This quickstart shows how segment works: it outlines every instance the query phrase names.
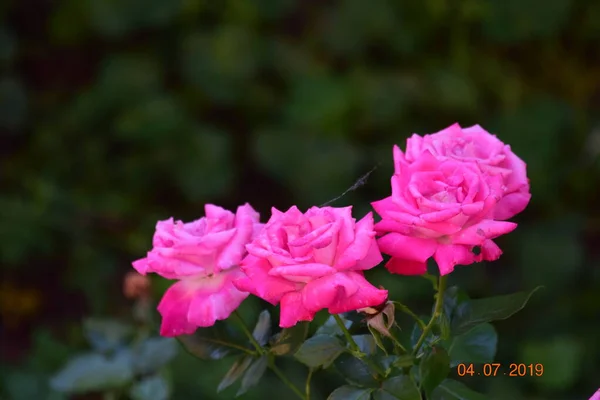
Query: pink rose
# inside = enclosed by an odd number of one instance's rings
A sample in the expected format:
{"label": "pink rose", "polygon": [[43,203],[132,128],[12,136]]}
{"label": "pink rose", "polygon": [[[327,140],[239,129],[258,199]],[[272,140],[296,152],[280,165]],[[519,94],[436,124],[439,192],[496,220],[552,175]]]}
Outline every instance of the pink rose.
{"label": "pink rose", "polygon": [[261,234],[247,247],[249,253],[240,266],[247,276],[234,282],[239,289],[250,292],[274,305],[281,303],[280,327],[292,327],[299,321],[311,321],[317,311],[327,308],[331,314],[336,314],[380,304],[386,300],[388,291],[375,288],[365,279],[362,271],[372,268],[383,260],[376,243],[371,212],[357,223],[351,214],[352,207],[339,208],[327,207],[321,208],[313,207],[304,214],[294,206],[284,213],[273,208],[271,217]]}
{"label": "pink rose", "polygon": [[593,396],[592,394],[592,397],[588,400],[600,400],[600,390],[599,388]]}
{"label": "pink rose", "polygon": [[407,140],[406,153],[404,154],[395,146],[394,155],[396,160],[402,159],[410,163],[418,159],[423,151],[427,150],[436,157],[443,159],[449,158],[466,162],[472,162],[478,164],[486,174],[497,174],[503,177],[503,195],[496,205],[493,214],[495,220],[505,220],[510,218],[524,210],[531,198],[529,181],[526,174],[526,164],[512,152],[510,146],[503,143],[496,136],[491,134],[478,125],[463,129],[457,123],[439,132],[421,137],[415,134]]}
{"label": "pink rose", "polygon": [[[383,219],[375,225],[376,232],[383,235],[378,241],[381,251],[392,256],[386,267],[390,272],[408,275],[422,274],[426,272],[426,260],[433,256],[442,275],[450,273],[456,264],[467,265],[477,261],[498,259],[502,252],[492,239],[515,229],[517,224],[507,222],[495,221],[492,217],[494,208],[503,195],[501,175],[487,175],[474,163],[467,163],[448,158],[437,158],[426,150],[410,163],[396,157],[396,173],[392,178],[392,196],[371,204]],[[481,253],[476,255],[473,251],[476,246],[480,246]]]}
{"label": "pink rose", "polygon": [[153,272],[166,278],[180,280],[167,290],[158,306],[158,310],[163,318],[160,332],[162,336],[174,336],[193,333],[197,327],[212,326],[218,320],[225,320],[250,293],[239,291],[233,284],[233,280],[245,276],[238,266],[246,254],[245,245],[254,238],[263,225],[259,223],[259,214],[248,204],[238,207],[236,214],[214,205],[206,204],[204,217],[189,223],[175,221],[171,218],[157,223],[153,241],[153,248],[145,258],[133,262],[133,267],[143,275]]}

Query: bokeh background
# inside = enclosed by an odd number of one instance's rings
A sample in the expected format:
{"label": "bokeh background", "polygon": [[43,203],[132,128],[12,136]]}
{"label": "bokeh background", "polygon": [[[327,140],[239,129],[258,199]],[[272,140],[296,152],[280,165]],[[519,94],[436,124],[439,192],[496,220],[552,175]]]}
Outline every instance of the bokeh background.
{"label": "bokeh background", "polygon": [[[271,207],[320,205],[341,193],[377,164],[367,184],[337,201],[335,205],[353,204],[358,217],[369,211],[369,202],[387,196],[392,168],[391,148],[413,133],[433,133],[457,121],[465,127],[477,123],[496,134],[527,162],[533,196],[529,208],[515,219],[520,228],[497,241],[505,253],[498,262],[458,268],[449,283],[462,285],[474,298],[545,286],[525,309],[511,319],[494,323],[499,333],[497,361],[544,363],[545,373],[541,378],[464,378],[464,382],[498,400],[586,400],[600,384],[600,2],[592,0],[426,0],[422,1],[306,0],[4,0],[0,5],[0,99],[1,169],[0,216],[2,399],[28,400],[52,398],[46,381],[70,356],[87,347],[81,333],[81,319],[90,316],[127,316],[131,305],[122,292],[122,282],[132,260],[142,257],[150,246],[156,220],[172,217],[188,221],[202,216],[205,202],[231,208],[248,201],[267,218]],[[175,399],[234,398],[235,389],[216,395],[216,385],[232,361],[203,363],[181,352],[170,367]],[[433,302],[428,282],[371,271],[368,277],[389,289],[392,297],[426,312]],[[289,392],[270,374],[245,397],[251,400]],[[315,384],[315,397],[324,398],[342,380],[334,374],[324,374]],[[304,367],[282,363],[294,380],[304,379]],[[264,304],[251,301],[243,308],[250,322]],[[164,282],[154,281],[157,294],[166,287]]]}

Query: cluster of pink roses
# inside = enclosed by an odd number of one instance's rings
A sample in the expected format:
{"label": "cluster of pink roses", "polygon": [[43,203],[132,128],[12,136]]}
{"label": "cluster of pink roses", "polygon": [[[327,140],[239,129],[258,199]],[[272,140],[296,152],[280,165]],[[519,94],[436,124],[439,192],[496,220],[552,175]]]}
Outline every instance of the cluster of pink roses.
{"label": "cluster of pink roses", "polygon": [[491,240],[515,229],[517,224],[504,221],[523,210],[531,199],[525,164],[510,148],[478,125],[464,129],[455,124],[437,133],[423,136],[414,135],[408,139],[405,153],[394,146],[395,172],[391,181],[391,196],[373,203],[373,208],[383,218],[376,224],[371,212],[358,221],[352,217],[352,207],[313,207],[304,213],[295,206],[284,212],[274,209],[266,224],[260,224],[258,213],[248,204],[238,207],[236,214],[214,205],[205,205],[205,217],[187,224],[171,219],[158,222],[152,248],[147,257],[132,263],[140,274],[153,272],[178,282],[168,289],[158,307],[162,317],[161,336],[174,336],[193,333],[197,327],[206,327],[227,318],[248,295],[252,294],[281,307],[280,327],[292,327],[299,321],[310,321],[319,310],[325,309],[334,314],[380,305],[387,300],[387,291],[375,287],[365,279],[363,271],[373,268],[383,261],[382,253],[391,256],[385,267],[392,273],[410,275],[426,273],[426,260],[433,256],[442,275],[450,273],[456,265],[466,265],[483,260],[497,260],[502,250]]}

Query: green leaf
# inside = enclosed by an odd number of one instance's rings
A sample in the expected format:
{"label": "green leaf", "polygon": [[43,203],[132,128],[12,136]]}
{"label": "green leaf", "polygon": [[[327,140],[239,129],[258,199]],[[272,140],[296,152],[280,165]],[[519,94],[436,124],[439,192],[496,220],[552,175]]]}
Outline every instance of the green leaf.
{"label": "green leaf", "polygon": [[218,360],[232,353],[240,353],[244,347],[233,340],[227,333],[222,323],[216,323],[213,327],[207,328],[198,328],[195,333],[188,335],[183,335],[177,336],[177,340],[181,343],[188,352],[198,358],[208,360]]}
{"label": "green leaf", "polygon": [[373,335],[369,334],[364,334],[362,335],[354,335],[352,336],[354,340],[358,346],[360,351],[368,355],[375,353],[377,345]]}
{"label": "green leaf", "polygon": [[472,390],[460,382],[450,379],[446,379],[436,388],[432,394],[432,400],[486,400],[486,396],[483,395]]}
{"label": "green leaf", "polygon": [[136,383],[130,388],[129,395],[132,400],[169,400],[170,390],[168,382],[162,376],[151,376]]}
{"label": "green leaf", "polygon": [[529,292],[520,292],[512,294],[474,300],[470,301],[471,307],[471,311],[461,316],[455,321],[453,321],[455,335],[465,333],[472,329],[476,326],[486,322],[490,322],[496,320],[502,320],[508,318],[523,308],[527,303],[532,295],[543,286],[539,286]]}
{"label": "green leaf", "polygon": [[[315,333],[315,335],[336,335],[343,336],[343,333],[340,328],[334,317],[330,316],[323,325],[319,327]],[[351,329],[350,328],[353,322],[348,320],[341,315],[339,315],[347,329]]]}
{"label": "green leaf", "polygon": [[565,390],[573,385],[584,372],[583,368],[584,360],[588,354],[588,350],[585,344],[573,336],[560,336],[547,340],[537,340],[526,343],[520,353],[518,360],[528,366],[531,364],[535,365],[540,364],[543,369],[543,375],[530,378],[538,387],[556,391]]}
{"label": "green leaf", "polygon": [[421,387],[425,390],[427,397],[429,398],[432,391],[445,379],[446,379],[450,371],[450,358],[446,350],[440,347],[433,347],[421,362],[419,366],[420,370]]}
{"label": "green leaf", "polygon": [[260,345],[263,346],[266,344],[271,333],[271,318],[268,310],[263,310],[260,314],[256,325],[253,332],[253,336]]}
{"label": "green leaf", "polygon": [[372,389],[359,388],[354,386],[349,385],[345,385],[337,388],[328,396],[327,400],[369,400]]}
{"label": "green leaf", "polygon": [[373,392],[373,400],[421,400],[421,395],[414,381],[408,376],[404,375],[400,375],[391,378],[383,383],[380,389]]}
{"label": "green leaf", "polygon": [[129,335],[133,332],[132,326],[123,323],[115,320],[90,318],[83,321],[83,326],[84,334],[91,346],[96,350],[100,352],[112,351],[124,344]]}
{"label": "green leaf", "polygon": [[60,392],[75,394],[108,389],[120,387],[130,382],[133,377],[132,356],[130,350],[124,350],[111,357],[105,357],[101,354],[91,353],[85,354],[72,358],[61,371],[51,378],[50,384],[53,389]]}
{"label": "green leaf", "polygon": [[235,396],[239,396],[245,393],[249,389],[257,384],[264,374],[268,365],[268,356],[264,355],[255,361],[247,370],[242,379],[241,386]]}
{"label": "green leaf", "polygon": [[309,323],[305,322],[300,322],[293,327],[284,329],[275,337],[270,349],[271,353],[280,356],[295,353],[302,344],[306,338],[308,333]]}
{"label": "green leaf", "polygon": [[375,378],[375,374],[365,362],[355,357],[348,353],[343,353],[334,361],[334,366],[347,381],[358,386],[373,387],[377,387],[378,382]]}
{"label": "green leaf", "polygon": [[237,381],[247,369],[250,365],[253,359],[250,355],[245,355],[236,360],[236,361],[220,382],[217,388],[217,394]]}
{"label": "green leaf", "polygon": [[135,373],[145,374],[156,371],[170,361],[177,355],[178,349],[176,340],[172,338],[158,337],[149,338],[133,349],[133,362]]}
{"label": "green leaf", "polygon": [[443,302],[444,316],[450,324],[451,331],[453,330],[456,324],[471,313],[471,302],[467,294],[456,286],[448,288],[444,294],[444,304]]}
{"label": "green leaf", "polygon": [[493,326],[489,323],[485,323],[477,326],[464,334],[454,337],[449,347],[449,351],[451,362],[451,367],[454,367],[460,363],[489,363],[493,361],[496,353],[497,341],[497,334]]}
{"label": "green leaf", "polygon": [[341,354],[346,350],[339,339],[333,336],[320,334],[321,335],[315,335],[304,342],[295,354],[295,358],[309,367],[313,368],[321,366],[326,368]]}
{"label": "green leaf", "polygon": [[415,361],[415,359],[412,355],[408,354],[407,355],[399,356],[393,363],[393,365],[397,368],[401,368],[408,367],[413,365]]}

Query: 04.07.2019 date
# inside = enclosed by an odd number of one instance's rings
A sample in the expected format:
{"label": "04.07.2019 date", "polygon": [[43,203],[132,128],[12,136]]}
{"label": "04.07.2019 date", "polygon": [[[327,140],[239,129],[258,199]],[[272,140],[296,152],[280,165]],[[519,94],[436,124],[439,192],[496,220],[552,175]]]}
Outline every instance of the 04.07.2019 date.
{"label": "04.07.2019 date", "polygon": [[508,364],[508,366],[498,363],[487,363],[478,365],[470,363],[466,364],[462,363],[457,365],[457,374],[460,376],[484,376],[488,377],[495,376],[508,376],[513,377],[536,376],[538,377],[543,375],[544,371],[543,364],[538,363],[534,364],[514,363]]}

